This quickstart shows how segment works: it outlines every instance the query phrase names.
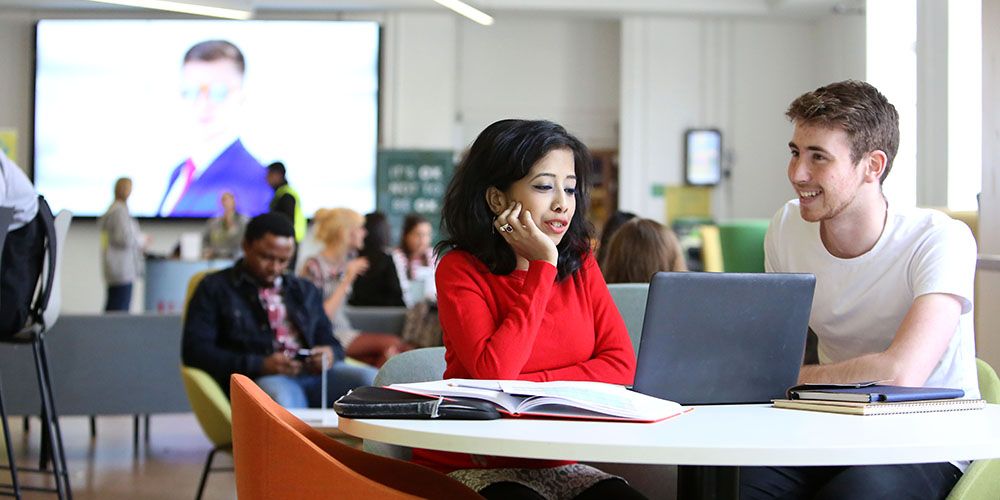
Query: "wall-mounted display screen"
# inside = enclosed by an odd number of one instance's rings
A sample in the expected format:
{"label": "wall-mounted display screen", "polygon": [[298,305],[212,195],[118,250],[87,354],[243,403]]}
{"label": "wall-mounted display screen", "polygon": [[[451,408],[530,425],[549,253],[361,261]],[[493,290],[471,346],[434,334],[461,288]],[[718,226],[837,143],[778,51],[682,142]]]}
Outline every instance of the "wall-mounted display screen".
{"label": "wall-mounted display screen", "polygon": [[84,20],[42,20],[37,25],[35,97],[34,181],[54,209],[68,209],[80,216],[100,216],[112,201],[114,180],[125,175],[134,180],[129,205],[133,214],[142,217],[208,217],[220,212],[219,197],[226,190],[234,193],[239,211],[251,216],[266,211],[273,192],[265,180],[266,165],[278,160],[285,164],[290,185],[299,192],[305,214],[310,216],[320,207],[347,206],[363,213],[374,209],[379,79],[379,26],[372,22],[283,21]]}
{"label": "wall-mounted display screen", "polygon": [[721,181],[722,173],[721,159],[722,155],[722,147],[721,132],[717,129],[690,129],[685,132],[685,177],[688,185],[716,185]]}

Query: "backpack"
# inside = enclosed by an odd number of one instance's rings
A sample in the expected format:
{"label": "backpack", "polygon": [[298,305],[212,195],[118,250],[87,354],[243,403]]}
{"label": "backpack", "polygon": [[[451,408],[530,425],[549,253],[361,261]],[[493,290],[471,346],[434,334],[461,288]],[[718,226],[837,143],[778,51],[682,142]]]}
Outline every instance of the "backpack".
{"label": "backpack", "polygon": [[437,304],[428,300],[422,300],[407,310],[401,337],[404,341],[418,348],[443,346],[442,333],[442,328],[439,320]]}
{"label": "backpack", "polygon": [[[54,218],[49,206],[43,197],[39,195],[37,213],[34,219],[20,228],[8,233],[3,245],[0,267],[0,339],[8,339],[24,331],[41,332],[45,327],[43,315],[48,305],[55,277],[56,244]],[[46,275],[42,276],[43,269],[47,270]]]}

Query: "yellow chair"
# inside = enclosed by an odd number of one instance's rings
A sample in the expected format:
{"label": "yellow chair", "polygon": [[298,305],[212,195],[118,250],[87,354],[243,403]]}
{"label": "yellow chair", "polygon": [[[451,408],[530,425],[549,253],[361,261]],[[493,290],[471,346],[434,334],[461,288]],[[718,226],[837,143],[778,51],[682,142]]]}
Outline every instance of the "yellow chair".
{"label": "yellow chair", "polygon": [[[948,496],[946,500],[995,500],[1000,498],[1000,458],[990,460],[975,460],[968,468]],[[977,359],[978,380],[982,398],[991,403],[996,404],[1000,403],[1000,379],[992,367],[985,361]]]}
{"label": "yellow chair", "polygon": [[[230,401],[216,381],[207,373],[199,369],[181,365],[182,378],[191,407],[204,433],[213,444],[213,448],[208,454],[198,487],[196,498],[201,500],[209,472],[220,471],[232,471],[232,467],[211,467],[218,452],[232,453],[232,422]],[[186,317],[187,305],[197,286],[208,272],[204,271],[196,274],[190,279],[185,299],[184,316]]]}
{"label": "yellow chair", "polygon": [[713,225],[704,225],[699,228],[702,242],[702,249],[701,253],[704,272],[723,272],[723,259],[721,242],[719,228]]}
{"label": "yellow chair", "polygon": [[229,400],[213,378],[205,372],[196,368],[182,366],[181,369],[184,386],[194,413],[204,433],[213,444],[213,448],[208,454],[198,487],[196,498],[201,500],[207,480],[208,473],[216,471],[232,471],[232,467],[212,467],[215,456],[219,451],[232,454],[232,424],[231,409]]}

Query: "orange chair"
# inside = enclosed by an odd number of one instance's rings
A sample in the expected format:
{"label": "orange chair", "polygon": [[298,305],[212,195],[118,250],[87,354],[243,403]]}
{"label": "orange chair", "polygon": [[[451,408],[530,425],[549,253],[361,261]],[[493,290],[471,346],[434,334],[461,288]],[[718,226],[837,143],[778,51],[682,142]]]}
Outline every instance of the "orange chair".
{"label": "orange chair", "polygon": [[420,465],[370,454],[344,445],[314,429],[271,400],[255,383],[245,376],[234,374],[231,378],[231,397],[233,432],[233,449],[238,497],[242,500],[266,499],[271,500],[313,498],[411,499],[415,498],[482,499],[475,492],[449,477]]}

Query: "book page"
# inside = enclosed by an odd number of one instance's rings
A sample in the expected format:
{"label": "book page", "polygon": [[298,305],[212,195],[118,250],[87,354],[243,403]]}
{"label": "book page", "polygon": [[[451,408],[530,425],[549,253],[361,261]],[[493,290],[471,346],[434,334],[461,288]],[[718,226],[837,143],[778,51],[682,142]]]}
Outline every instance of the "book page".
{"label": "book page", "polygon": [[445,380],[415,383],[390,384],[389,388],[419,394],[435,396],[446,396],[475,398],[491,402],[502,408],[509,413],[515,413],[517,407],[525,397],[504,393],[499,390],[498,381],[462,379]]}
{"label": "book page", "polygon": [[553,382],[535,383],[515,381],[511,382],[502,381],[500,385],[504,391],[519,394],[533,394],[534,396],[521,403],[519,411],[529,411],[541,404],[551,404],[559,401],[567,405],[618,417],[641,419],[653,419],[667,416],[680,411],[680,405],[674,402],[655,398],[631,391],[622,386],[597,382]]}
{"label": "book page", "polygon": [[[391,388],[424,395],[469,397],[490,401],[511,414],[529,413],[544,405],[546,410],[542,413],[583,416],[591,412],[607,416],[639,420],[660,420],[683,411],[679,404],[633,392],[622,386],[597,382],[537,382],[493,380],[450,379],[448,380],[403,384],[391,384]],[[558,411],[552,410],[556,406],[566,407]]]}

